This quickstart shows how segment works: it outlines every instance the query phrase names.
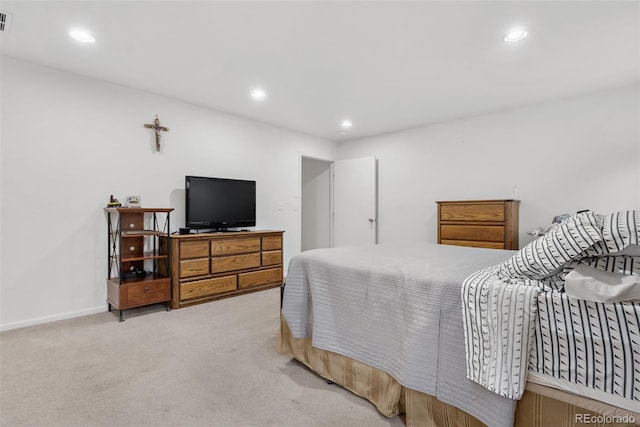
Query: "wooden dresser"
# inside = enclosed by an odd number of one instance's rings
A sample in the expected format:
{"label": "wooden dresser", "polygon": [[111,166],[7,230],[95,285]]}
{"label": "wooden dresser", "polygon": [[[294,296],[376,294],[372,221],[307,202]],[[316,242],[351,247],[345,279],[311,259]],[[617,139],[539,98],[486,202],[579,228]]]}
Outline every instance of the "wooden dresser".
{"label": "wooden dresser", "polygon": [[500,249],[511,249],[515,250],[519,248],[519,232],[518,228],[519,208],[519,200],[504,199],[500,200],[445,201],[436,202],[438,206],[438,243],[452,245]]}
{"label": "wooden dresser", "polygon": [[251,231],[243,232],[208,233],[183,235],[172,235],[170,239],[171,247],[172,298],[171,308],[180,308],[229,296],[280,286],[283,281],[283,231]]}

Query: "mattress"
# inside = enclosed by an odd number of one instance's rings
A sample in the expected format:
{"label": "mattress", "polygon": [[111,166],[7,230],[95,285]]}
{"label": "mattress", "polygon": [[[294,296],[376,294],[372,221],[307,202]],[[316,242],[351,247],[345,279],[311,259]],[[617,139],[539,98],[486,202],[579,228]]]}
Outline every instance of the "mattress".
{"label": "mattress", "polygon": [[529,368],[528,379],[540,383],[605,402],[636,412],[640,412],[640,303],[598,303],[571,298],[565,293],[550,292],[541,294],[538,298],[538,320],[535,331],[535,347],[529,359]]}
{"label": "mattress", "polygon": [[[537,372],[533,370],[529,370],[527,377],[527,389],[532,389],[531,385],[535,384],[552,389],[566,392],[577,398],[585,408],[593,408],[594,411],[602,413],[608,416],[633,416],[636,421],[640,422],[640,408],[638,403],[615,395],[569,381],[560,379],[553,376]],[[579,398],[584,398],[589,399],[589,403],[587,404]],[[601,402],[607,405],[601,405],[597,402]]]}
{"label": "mattress", "polygon": [[387,373],[397,380],[402,386],[434,396],[471,414],[485,423],[494,426],[511,426],[516,402],[491,392],[466,378],[460,286],[464,278],[474,271],[509,258],[514,252],[421,243],[404,243],[315,250],[305,252],[291,260],[283,300],[283,314],[294,338],[311,338],[313,347],[349,357]]}

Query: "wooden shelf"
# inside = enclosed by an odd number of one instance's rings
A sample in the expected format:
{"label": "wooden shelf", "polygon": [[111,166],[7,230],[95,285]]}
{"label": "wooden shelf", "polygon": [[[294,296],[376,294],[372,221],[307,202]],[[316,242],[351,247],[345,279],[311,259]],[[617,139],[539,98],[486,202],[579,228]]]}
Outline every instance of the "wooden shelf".
{"label": "wooden shelf", "polygon": [[[155,254],[152,252],[147,252],[149,253],[145,253],[145,255],[136,257],[123,257],[121,258],[121,262],[129,262],[140,261],[158,259],[167,259],[169,255],[163,254]],[[118,257],[115,258],[118,259]]]}
{"label": "wooden shelf", "polygon": [[167,232],[148,230],[129,230],[125,231],[122,231],[121,236],[123,238],[151,236],[165,236]]}
{"label": "wooden shelf", "polygon": [[116,207],[108,207],[103,209],[109,213],[169,213],[173,211],[173,208],[138,208]]}
{"label": "wooden shelf", "polygon": [[120,278],[113,278],[107,280],[112,284],[119,285],[137,283],[151,283],[161,281],[165,281],[171,278],[160,274],[150,274],[144,277],[132,278],[125,278],[123,277],[121,281]]}
{"label": "wooden shelf", "polygon": [[[169,246],[162,244],[162,239],[168,239],[170,227],[169,221],[171,208],[105,208],[108,222],[108,243],[109,247],[107,281],[107,302],[109,311],[113,308],[120,310],[120,321],[123,321],[123,311],[130,308],[164,302],[168,311],[171,298],[171,287]],[[124,278],[124,272],[137,271],[150,273],[140,277]],[[160,227],[159,219],[165,220]]]}

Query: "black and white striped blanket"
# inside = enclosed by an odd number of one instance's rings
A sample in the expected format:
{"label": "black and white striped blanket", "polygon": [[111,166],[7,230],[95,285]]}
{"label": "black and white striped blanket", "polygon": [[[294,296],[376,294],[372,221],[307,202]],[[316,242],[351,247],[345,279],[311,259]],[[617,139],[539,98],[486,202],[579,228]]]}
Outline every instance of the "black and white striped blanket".
{"label": "black and white striped blanket", "polygon": [[601,303],[570,298],[564,291],[565,278],[578,264],[585,264],[600,270],[627,275],[640,273],[640,257],[616,254],[626,248],[640,243],[640,211],[625,211],[607,215],[599,215],[589,212],[578,214],[556,226],[540,238],[526,246],[504,263],[486,268],[469,276],[463,283],[462,295],[468,378],[503,396],[518,400],[525,390],[527,368],[556,377],[640,402],[640,301]]}

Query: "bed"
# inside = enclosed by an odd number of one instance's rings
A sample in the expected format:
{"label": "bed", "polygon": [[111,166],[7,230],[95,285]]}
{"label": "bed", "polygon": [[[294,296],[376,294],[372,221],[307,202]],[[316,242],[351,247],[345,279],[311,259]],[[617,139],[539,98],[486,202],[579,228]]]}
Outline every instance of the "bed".
{"label": "bed", "polygon": [[[291,355],[324,377],[371,401],[385,417],[403,413],[408,426],[487,425],[492,426],[579,425],[598,421],[616,425],[634,425],[640,421],[640,338],[637,334],[640,304],[630,301],[595,302],[569,296],[563,286],[567,276],[580,265],[614,271],[625,270],[636,276],[640,257],[617,253],[638,245],[640,234],[640,215],[635,210],[608,216],[585,213],[572,217],[518,252],[418,243],[392,244],[307,251],[291,260],[283,294],[279,351]],[[594,313],[604,319],[599,330],[593,321],[575,322],[582,313],[588,320]],[[616,318],[617,326],[607,323],[607,317]]]}

